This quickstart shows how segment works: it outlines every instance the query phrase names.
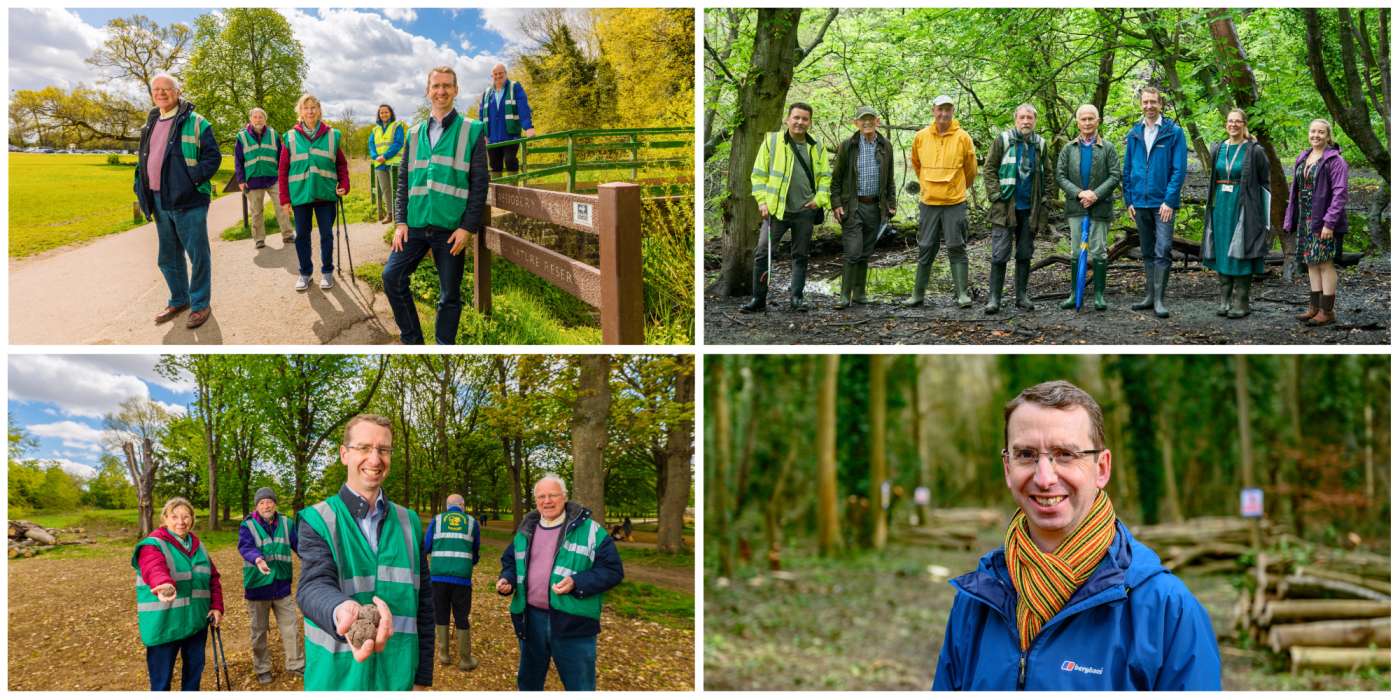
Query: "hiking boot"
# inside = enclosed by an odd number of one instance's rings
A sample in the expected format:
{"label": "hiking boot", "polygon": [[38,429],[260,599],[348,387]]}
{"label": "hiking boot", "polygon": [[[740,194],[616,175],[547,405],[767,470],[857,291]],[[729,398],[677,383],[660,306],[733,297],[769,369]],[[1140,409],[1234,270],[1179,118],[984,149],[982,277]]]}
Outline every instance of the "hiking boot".
{"label": "hiking boot", "polygon": [[301,292],[306,291],[309,285],[310,275],[299,275],[295,287],[296,291]]}
{"label": "hiking boot", "polygon": [[1164,303],[1165,296],[1170,269],[1168,265],[1154,269],[1153,310],[1156,316],[1160,318],[1168,318],[1170,314]]}
{"label": "hiking boot", "polygon": [[1337,320],[1334,311],[1335,299],[1335,295],[1320,294],[1320,307],[1318,313],[1306,322],[1310,326],[1319,326],[1332,325]]}
{"label": "hiking boot", "polygon": [[457,666],[458,670],[465,672],[469,672],[475,670],[479,665],[479,661],[472,656],[471,646],[471,631],[469,627],[466,629],[458,629],[457,643],[459,656]]}
{"label": "hiking boot", "polygon": [[1320,303],[1321,291],[1310,291],[1309,308],[1303,313],[1295,315],[1295,318],[1301,322],[1306,322],[1313,318],[1320,310]]}
{"label": "hiking boot", "polygon": [[1250,314],[1250,304],[1249,295],[1252,282],[1252,274],[1238,277],[1233,279],[1231,304],[1228,313],[1228,317],[1234,319],[1242,318]]}
{"label": "hiking boot", "polygon": [[1028,285],[1031,265],[1029,260],[1017,260],[1015,264],[1015,278],[1014,282],[1016,295],[1016,307],[1025,310],[1034,310],[1034,306],[1029,297],[1028,292]]}
{"label": "hiking boot", "polygon": [[857,264],[853,272],[852,303],[860,305],[868,304],[866,291],[866,287],[869,265],[868,261]]}
{"label": "hiking boot", "polygon": [[1231,301],[1233,292],[1234,278],[1224,274],[1218,274],[1220,289],[1219,304],[1215,315],[1224,317],[1228,315],[1231,307]]}
{"label": "hiking boot", "polygon": [[968,260],[950,261],[950,268],[954,283],[957,307],[965,309],[971,307],[971,300],[967,290],[968,268]]}
{"label": "hiking boot", "polygon": [[333,273],[329,272],[323,272],[321,276],[320,287],[323,290],[332,288],[334,281]]}
{"label": "hiking boot", "polygon": [[931,264],[918,263],[916,269],[916,273],[913,292],[911,296],[902,303],[907,307],[918,307],[923,305],[924,301],[926,288],[930,272]]}
{"label": "hiking boot", "polygon": [[1108,264],[1106,260],[1093,260],[1094,307],[1096,311],[1103,311],[1107,309],[1104,293],[1106,286],[1106,280]]}
{"label": "hiking boot", "polygon": [[1006,263],[992,263],[989,280],[989,300],[984,309],[985,314],[991,315],[999,313],[1006,269]]}
{"label": "hiking boot", "polygon": [[1144,269],[1145,277],[1144,281],[1145,285],[1145,295],[1142,301],[1134,303],[1129,307],[1133,310],[1145,310],[1154,307],[1154,283],[1153,266],[1149,263],[1144,263]]}

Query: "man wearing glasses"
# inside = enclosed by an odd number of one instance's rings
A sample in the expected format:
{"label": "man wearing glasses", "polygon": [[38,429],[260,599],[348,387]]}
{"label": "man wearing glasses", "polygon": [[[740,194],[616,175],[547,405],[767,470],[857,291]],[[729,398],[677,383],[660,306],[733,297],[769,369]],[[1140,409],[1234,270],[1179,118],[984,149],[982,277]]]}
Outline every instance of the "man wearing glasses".
{"label": "man wearing glasses", "polygon": [[933,690],[1221,690],[1219,650],[1208,614],[1179,579],[1163,567],[1157,553],[1135,540],[1118,519],[1105,491],[1111,475],[1111,452],[1105,447],[1102,410],[1091,396],[1066,381],[1051,381],[1027,388],[1005,406],[1003,465],[1006,484],[1018,506],[1005,536],[1005,546],[982,557],[977,570],[951,580],[957,592],[933,682]]}
{"label": "man wearing glasses", "polygon": [[517,675],[518,690],[543,690],[551,658],[566,691],[596,691],[597,644],[604,593],[623,580],[623,566],[614,543],[601,524],[592,519],[590,509],[568,500],[566,485],[560,476],[550,473],[535,483],[533,493],[537,509],[526,515],[501,558],[502,570],[496,586],[498,594],[512,596],[509,610],[518,640],[520,657]]}
{"label": "man wearing glasses", "polygon": [[857,109],[854,119],[856,133],[838,145],[830,188],[833,215],[842,228],[844,259],[840,299],[836,306],[844,310],[852,303],[863,304],[867,302],[865,290],[869,259],[874,249],[880,228],[885,220],[894,216],[896,204],[892,170],[892,145],[877,131],[881,121],[873,107],[863,106]]}
{"label": "man wearing glasses", "polygon": [[[415,512],[389,501],[382,487],[389,473],[393,437],[390,420],[378,415],[360,414],[347,421],[338,455],[346,467],[346,481],[337,494],[300,512],[299,538],[302,571],[296,599],[305,617],[305,690],[416,690],[432,684],[432,636],[424,633],[434,625],[429,568],[422,546],[422,523]],[[364,608],[378,609],[379,620],[375,635],[354,646],[345,638]]]}

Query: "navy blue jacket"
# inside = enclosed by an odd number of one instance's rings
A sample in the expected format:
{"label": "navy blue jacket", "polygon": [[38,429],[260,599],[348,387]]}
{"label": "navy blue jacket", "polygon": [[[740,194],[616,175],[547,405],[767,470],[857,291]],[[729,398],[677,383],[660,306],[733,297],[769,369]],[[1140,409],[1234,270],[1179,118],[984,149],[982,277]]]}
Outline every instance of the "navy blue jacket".
{"label": "navy blue jacket", "polygon": [[1145,149],[1144,126],[1142,120],[1135,124],[1127,137],[1123,165],[1123,191],[1126,205],[1137,208],[1155,208],[1165,203],[1174,210],[1180,208],[1181,191],[1186,174],[1187,150],[1186,136],[1181,127],[1167,117],[1161,117],[1157,134],[1150,153]]}
{"label": "navy blue jacket", "polygon": [[1157,553],[1133,539],[1121,521],[1105,558],[1059,613],[1046,623],[1026,653],[1022,655],[1015,620],[1017,597],[1006,568],[1004,547],[983,555],[977,570],[951,580],[958,592],[949,618],[932,690],[1221,690],[1221,672],[1218,646],[1208,614],[1181,581],[1163,567]]}
{"label": "navy blue jacket", "polygon": [[[198,185],[212,179],[218,171],[222,157],[211,127],[202,133],[198,159],[193,171],[186,166],[181,149],[181,131],[184,122],[194,111],[194,104],[181,99],[170,132],[170,139],[166,146],[161,175],[161,207],[168,211],[183,210],[209,206],[210,196],[197,190]],[[148,120],[141,133],[135,177],[134,190],[144,215],[148,221],[154,216],[155,194],[147,185],[146,161],[150,150],[149,136],[160,115],[160,109],[154,108],[148,114]]]}
{"label": "navy blue jacket", "polygon": [[[277,600],[291,595],[291,579],[275,582],[264,586],[245,589],[244,596],[246,600]],[[244,561],[251,565],[255,565],[258,558],[262,557],[262,552],[257,546],[252,533],[240,522],[239,533],[238,550]],[[280,513],[274,514],[274,520],[270,523],[265,520],[255,511],[244,518],[245,521],[252,520],[261,528],[268,538],[275,534],[278,519],[288,517]],[[288,529],[290,546],[294,554],[298,549],[298,536],[296,524],[291,522]]]}
{"label": "navy blue jacket", "polygon": [[[579,598],[600,594],[618,585],[624,578],[622,561],[612,538],[606,535],[597,547],[592,568],[573,574],[574,588],[569,595]],[[595,636],[600,632],[600,624],[597,620],[550,609],[550,630],[552,638]],[[557,543],[561,545],[569,532],[585,523],[591,516],[591,510],[568,500],[565,512],[565,528]],[[516,580],[514,538],[501,557],[502,569],[500,577],[513,584]],[[521,526],[529,542],[533,542],[533,535],[540,522],[539,511],[532,511],[522,519]],[[512,614],[512,620],[518,639],[525,639],[525,614]],[[528,566],[529,557],[527,552],[526,561]]]}
{"label": "navy blue jacket", "polygon": [[[431,563],[432,544],[435,532],[436,518],[429,520],[425,533],[423,551]],[[470,579],[460,577],[434,574],[430,579],[436,583],[443,583],[455,585],[472,586]],[[472,560],[474,564],[480,561],[479,553],[481,536],[480,531],[480,522],[478,521],[472,537]],[[447,511],[464,512],[462,508],[455,505],[448,507]]]}

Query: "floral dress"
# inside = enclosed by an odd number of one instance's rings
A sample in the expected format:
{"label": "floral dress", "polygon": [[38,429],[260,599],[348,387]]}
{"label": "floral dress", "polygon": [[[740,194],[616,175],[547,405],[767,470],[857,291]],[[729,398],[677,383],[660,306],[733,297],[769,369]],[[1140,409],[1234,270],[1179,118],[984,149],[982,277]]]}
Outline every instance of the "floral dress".
{"label": "floral dress", "polygon": [[[1333,262],[1336,253],[1337,237],[1335,233],[1331,238],[1324,240],[1320,237],[1320,229],[1315,232],[1312,223],[1312,203],[1316,176],[1321,164],[1321,160],[1315,164],[1301,166],[1299,193],[1301,219],[1298,229],[1297,258],[1305,265],[1318,265]],[[1320,217],[1326,212],[1318,212]]]}

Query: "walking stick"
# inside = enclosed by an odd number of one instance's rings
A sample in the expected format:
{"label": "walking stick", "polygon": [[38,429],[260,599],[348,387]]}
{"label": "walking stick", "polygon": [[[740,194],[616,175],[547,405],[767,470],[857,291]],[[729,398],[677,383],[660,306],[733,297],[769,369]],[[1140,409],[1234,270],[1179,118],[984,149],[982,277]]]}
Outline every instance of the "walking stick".
{"label": "walking stick", "polygon": [[1082,223],[1079,254],[1078,253],[1075,295],[1075,310],[1079,311],[1082,307],[1085,287],[1085,280],[1088,249],[1088,235],[1090,227],[1090,218],[1086,210]]}
{"label": "walking stick", "polygon": [[[338,196],[339,216],[339,232],[344,240],[344,248],[347,259],[353,275],[353,256],[350,250],[350,241],[348,231],[348,220],[345,213],[343,197]],[[338,266],[338,268],[344,276],[343,268]],[[337,263],[339,263],[339,256],[337,253]]]}
{"label": "walking stick", "polygon": [[212,615],[209,619],[210,635],[216,682],[216,690],[233,690],[229,678],[227,661],[223,646],[220,627],[213,624]]}

